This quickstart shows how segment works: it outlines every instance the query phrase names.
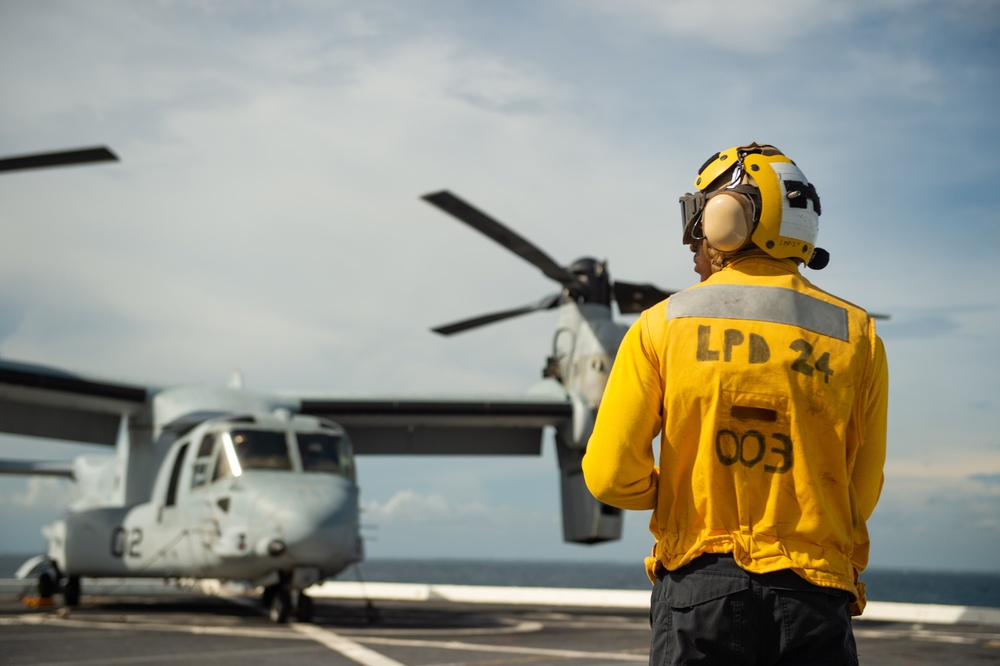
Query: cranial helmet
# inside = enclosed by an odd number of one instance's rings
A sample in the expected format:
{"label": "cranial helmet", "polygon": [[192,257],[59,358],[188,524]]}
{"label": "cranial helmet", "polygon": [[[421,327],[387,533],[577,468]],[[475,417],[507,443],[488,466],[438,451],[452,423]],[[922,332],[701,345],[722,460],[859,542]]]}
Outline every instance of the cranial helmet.
{"label": "cranial helmet", "polygon": [[701,166],[695,181],[696,192],[680,197],[684,244],[706,239],[712,247],[723,252],[733,252],[751,243],[775,258],[791,258],[799,260],[816,269],[824,267],[830,255],[815,245],[818,232],[818,220],[821,210],[819,197],[814,187],[796,165],[774,146],[753,144],[734,147],[714,155]]}

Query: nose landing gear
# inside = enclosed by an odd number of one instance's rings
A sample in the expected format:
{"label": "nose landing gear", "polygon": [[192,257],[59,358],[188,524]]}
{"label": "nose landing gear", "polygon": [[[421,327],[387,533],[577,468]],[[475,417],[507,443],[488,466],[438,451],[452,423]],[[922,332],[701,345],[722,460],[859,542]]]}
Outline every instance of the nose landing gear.
{"label": "nose landing gear", "polygon": [[303,590],[294,590],[288,582],[284,581],[265,588],[262,597],[262,605],[267,610],[269,618],[272,622],[280,624],[288,622],[292,617],[299,622],[312,622],[314,614],[314,602]]}

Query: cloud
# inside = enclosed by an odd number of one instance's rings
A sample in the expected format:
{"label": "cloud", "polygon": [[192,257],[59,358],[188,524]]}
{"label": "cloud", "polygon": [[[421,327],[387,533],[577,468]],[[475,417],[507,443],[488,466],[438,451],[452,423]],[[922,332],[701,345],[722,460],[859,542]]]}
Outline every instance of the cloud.
{"label": "cloud", "polygon": [[398,490],[385,502],[374,500],[363,503],[362,531],[369,543],[367,550],[371,557],[434,557],[444,555],[455,558],[524,558],[531,555],[524,548],[525,543],[536,543],[536,554],[543,557],[545,553],[561,547],[561,529],[558,512],[544,506],[528,508],[496,503],[485,504],[454,493],[446,495],[439,493],[420,494],[410,490]]}
{"label": "cloud", "polygon": [[484,110],[517,115],[538,115],[564,108],[571,103],[572,98],[560,83],[543,76],[520,70],[502,60],[493,58],[464,63],[459,74],[448,88],[456,97]]}
{"label": "cloud", "polygon": [[0,351],[2,351],[3,340],[13,333],[20,327],[28,309],[28,305],[20,295],[16,294],[6,294],[0,291]]}
{"label": "cloud", "polygon": [[785,0],[763,4],[750,4],[736,0],[727,0],[711,3],[691,3],[675,0],[665,2],[654,0],[623,0],[613,3],[592,0],[585,3],[592,11],[613,17],[626,24],[632,30],[646,30],[689,39],[730,53],[754,55],[779,51],[792,43],[804,40],[819,26],[837,26],[854,17],[855,6],[826,3],[821,0],[811,0],[800,2]]}
{"label": "cloud", "polygon": [[983,484],[990,492],[994,492],[1000,489],[1000,472],[995,473],[989,473],[975,474],[968,477],[969,479]]}
{"label": "cloud", "polygon": [[29,508],[50,511],[56,511],[65,508],[76,496],[75,486],[69,481],[44,477],[28,477],[24,484],[24,491],[20,493],[12,489],[6,490],[3,497],[3,503],[9,506],[21,508]]}
{"label": "cloud", "polygon": [[[416,522],[434,522],[457,515],[455,509],[441,494],[421,496],[409,490],[400,490],[383,504],[374,499],[364,505],[365,517],[377,522],[385,521],[390,524],[397,521]],[[462,513],[467,516],[478,511],[482,513],[483,506],[479,505],[463,506]]]}
{"label": "cloud", "polygon": [[68,505],[77,495],[75,485],[68,480],[43,477],[4,478],[0,484],[0,523],[3,527],[3,534],[0,540],[0,552],[19,553],[44,552],[46,543],[41,533],[41,527],[50,523],[65,512]]}
{"label": "cloud", "polygon": [[930,569],[941,568],[992,570],[996,568],[995,553],[1000,551],[1000,491],[995,481],[1000,475],[993,473],[979,475],[957,476],[928,469],[917,475],[904,475],[888,472],[882,496],[868,527],[872,541],[872,561],[881,567]]}
{"label": "cloud", "polygon": [[953,334],[960,328],[960,324],[953,318],[944,313],[927,313],[908,316],[904,314],[893,313],[889,321],[879,323],[878,327],[879,333],[884,340],[894,340],[932,338],[945,336]]}
{"label": "cloud", "polygon": [[[4,154],[106,142],[123,157],[119,164],[2,176],[4,239],[0,252],[0,354],[134,381],[222,383],[239,366],[251,387],[394,393],[518,392],[536,380],[551,348],[554,313],[541,313],[446,339],[427,332],[434,325],[535,301],[559,288],[526,262],[418,200],[426,192],[447,187],[510,225],[564,265],[585,254],[609,259],[612,276],[673,289],[692,283],[690,253],[677,240],[676,200],[710,152],[753,139],[773,141],[800,162],[825,199],[820,241],[834,257],[816,284],[894,318],[881,324],[890,363],[890,464],[948,469],[947,479],[912,473],[980,507],[993,444],[998,325],[991,253],[1000,225],[990,186],[997,180],[997,19],[993,0],[740,3],[623,2],[399,3],[39,2],[5,6],[0,48],[16,66],[0,69],[0,82],[12,101],[0,110]],[[544,521],[559,518],[556,464],[548,459],[456,465],[359,461],[365,506],[396,527],[380,541],[400,553],[422,537],[400,517],[417,511],[423,530],[449,530],[448,548],[467,548],[457,530],[504,525],[506,512],[523,510],[549,553],[645,553],[649,546],[642,517],[628,517],[630,548],[572,549]],[[898,509],[899,530],[925,521],[918,495],[911,511],[890,477],[884,506]],[[499,538],[476,531],[476,540],[487,552]],[[974,549],[991,546],[985,526]],[[947,518],[941,507],[927,509],[937,522]]]}

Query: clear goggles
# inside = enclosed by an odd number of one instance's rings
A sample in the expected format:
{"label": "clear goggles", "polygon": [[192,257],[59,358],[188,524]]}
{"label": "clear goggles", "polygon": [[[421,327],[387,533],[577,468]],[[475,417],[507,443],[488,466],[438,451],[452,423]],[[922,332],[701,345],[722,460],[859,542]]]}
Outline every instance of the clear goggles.
{"label": "clear goggles", "polygon": [[703,240],[704,236],[701,224],[701,215],[708,198],[705,193],[700,191],[693,194],[687,193],[679,198],[681,209],[683,244],[688,245]]}

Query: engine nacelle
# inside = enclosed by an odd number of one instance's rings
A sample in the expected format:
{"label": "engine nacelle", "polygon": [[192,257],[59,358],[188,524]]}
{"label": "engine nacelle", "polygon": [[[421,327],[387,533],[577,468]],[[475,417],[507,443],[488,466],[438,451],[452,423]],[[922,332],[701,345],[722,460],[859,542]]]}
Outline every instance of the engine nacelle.
{"label": "engine nacelle", "polygon": [[620,509],[604,504],[593,497],[586,485],[582,470],[583,450],[569,447],[561,441],[561,437],[557,435],[556,444],[560,468],[564,541],[585,544],[592,544],[621,539],[623,515]]}

